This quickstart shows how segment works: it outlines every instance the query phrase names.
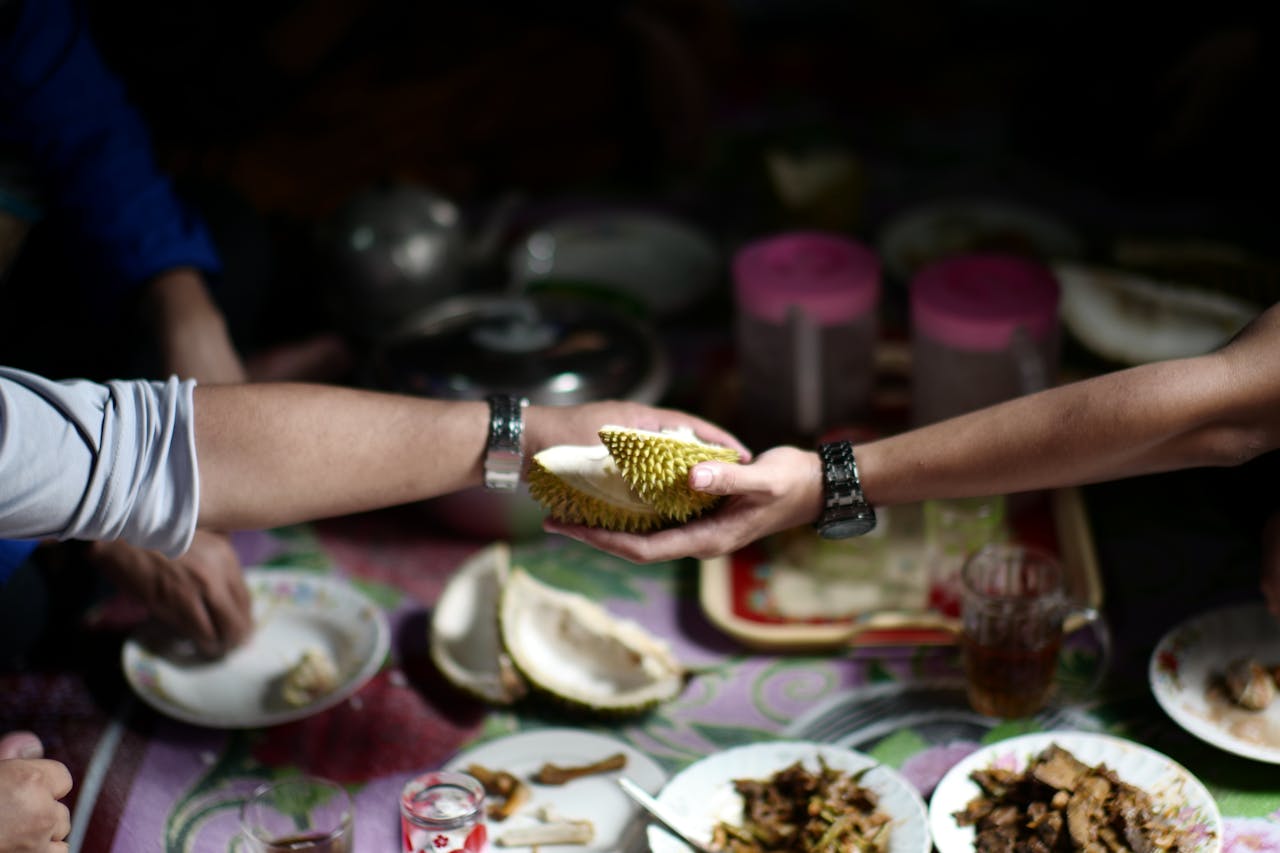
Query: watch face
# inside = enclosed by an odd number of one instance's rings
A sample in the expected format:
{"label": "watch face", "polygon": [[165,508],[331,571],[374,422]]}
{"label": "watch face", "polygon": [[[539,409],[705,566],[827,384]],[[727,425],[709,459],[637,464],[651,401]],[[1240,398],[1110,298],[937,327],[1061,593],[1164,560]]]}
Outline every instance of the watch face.
{"label": "watch face", "polygon": [[819,529],[819,533],[823,538],[832,539],[840,539],[863,535],[874,529],[876,523],[874,516],[859,516],[824,522]]}

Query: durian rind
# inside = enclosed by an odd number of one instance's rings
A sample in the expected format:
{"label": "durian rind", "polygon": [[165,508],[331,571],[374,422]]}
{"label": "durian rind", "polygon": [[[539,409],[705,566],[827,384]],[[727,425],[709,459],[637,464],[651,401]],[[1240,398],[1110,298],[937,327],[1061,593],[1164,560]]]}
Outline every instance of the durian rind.
{"label": "durian rind", "polygon": [[502,590],[498,619],[502,641],[518,671],[537,695],[569,709],[613,717],[642,713],[680,694],[689,675],[668,644],[636,622],[615,616],[597,602],[581,594],[548,585],[515,566]]}
{"label": "durian rind", "polygon": [[665,519],[682,523],[698,516],[718,503],[723,498],[693,490],[688,485],[689,469],[702,462],[713,461],[737,463],[741,457],[736,450],[703,442],[687,429],[659,432],[609,425],[599,430],[600,437],[625,481],[639,498]]}
{"label": "durian rind", "polygon": [[529,687],[501,645],[497,614],[502,588],[510,574],[510,547],[504,542],[495,542],[471,556],[451,576],[437,602],[430,628],[430,655],[437,668],[451,684],[470,695],[495,705],[510,705],[528,694]]}
{"label": "durian rind", "polygon": [[548,511],[552,518],[567,523],[634,533],[645,532],[662,526],[665,520],[656,510],[644,502],[632,491],[605,446],[601,444],[587,446],[559,445],[545,449],[531,459],[527,475],[527,484],[531,496]]}

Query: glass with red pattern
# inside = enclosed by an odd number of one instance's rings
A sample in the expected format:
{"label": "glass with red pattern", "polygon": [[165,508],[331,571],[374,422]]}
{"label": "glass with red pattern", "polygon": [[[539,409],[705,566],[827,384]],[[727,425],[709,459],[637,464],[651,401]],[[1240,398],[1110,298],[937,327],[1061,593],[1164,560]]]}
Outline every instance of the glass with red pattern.
{"label": "glass with red pattern", "polygon": [[485,792],[479,781],[467,774],[448,771],[432,771],[410,780],[403,789],[401,799],[403,853],[485,853],[489,850],[485,820]]}

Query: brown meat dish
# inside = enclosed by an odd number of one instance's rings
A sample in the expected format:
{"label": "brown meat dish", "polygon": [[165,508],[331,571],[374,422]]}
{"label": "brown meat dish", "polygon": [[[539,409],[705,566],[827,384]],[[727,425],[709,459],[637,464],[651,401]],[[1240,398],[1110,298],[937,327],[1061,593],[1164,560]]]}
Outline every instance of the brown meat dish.
{"label": "brown meat dish", "polygon": [[877,796],[859,783],[864,771],[852,775],[829,767],[819,758],[820,770],[816,773],[810,772],[799,761],[764,780],[738,779],[733,784],[745,802],[742,825],[720,823],[713,832],[712,847],[724,853],[768,853],[772,851],[793,851],[797,853],[883,853],[887,848],[891,817],[877,809]]}
{"label": "brown meat dish", "polygon": [[1077,850],[1089,853],[1153,853],[1157,851],[1186,851],[1191,845],[1146,792],[1121,780],[1104,764],[1089,766],[1055,744],[1047,748],[1021,773],[993,768],[974,771],[970,776],[984,792],[953,815],[961,826],[975,825],[977,853],[1064,853]]}

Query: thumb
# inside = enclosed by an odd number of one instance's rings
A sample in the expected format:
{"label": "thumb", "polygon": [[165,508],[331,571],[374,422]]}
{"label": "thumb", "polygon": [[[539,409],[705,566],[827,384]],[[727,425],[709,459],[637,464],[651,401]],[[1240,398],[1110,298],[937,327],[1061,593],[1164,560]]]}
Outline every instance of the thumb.
{"label": "thumb", "polygon": [[716,462],[705,462],[694,466],[690,471],[689,484],[692,489],[709,494],[720,495],[747,494],[756,491],[758,477],[750,465],[731,464]]}

